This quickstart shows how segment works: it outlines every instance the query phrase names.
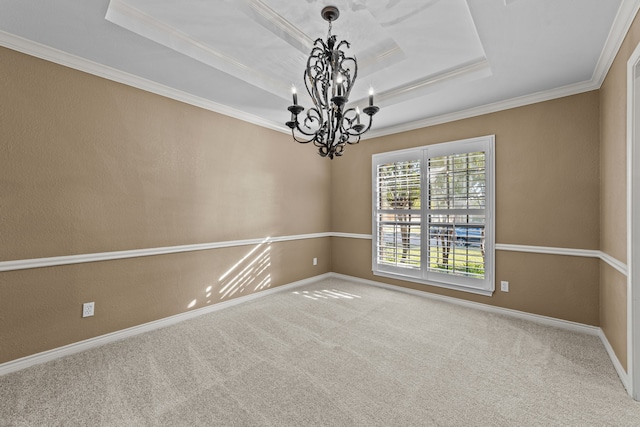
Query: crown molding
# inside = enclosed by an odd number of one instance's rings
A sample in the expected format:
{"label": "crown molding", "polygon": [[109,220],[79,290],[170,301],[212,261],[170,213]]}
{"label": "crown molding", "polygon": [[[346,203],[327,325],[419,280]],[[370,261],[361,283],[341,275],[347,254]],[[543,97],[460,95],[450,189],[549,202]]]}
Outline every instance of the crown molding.
{"label": "crown molding", "polygon": [[591,80],[596,83],[599,89],[602,85],[615,58],[640,8],[640,0],[623,0],[621,4],[600,56]]}
{"label": "crown molding", "polygon": [[418,129],[488,114],[537,103],[600,89],[632,23],[640,7],[640,0],[623,0],[620,6],[591,79],[586,81],[532,94],[514,98],[468,109],[403,124],[370,131],[361,139],[364,140]]}
{"label": "crown molding", "polygon": [[[640,0],[623,0],[621,4],[591,79],[586,81],[472,108],[389,127],[370,130],[362,139],[364,140],[418,129],[483,115],[582,93],[600,88],[640,7]],[[265,119],[219,103],[184,92],[62,51],[0,30],[0,45],[35,57],[146,91],[273,130],[288,134],[290,130],[281,123]]]}
{"label": "crown molding", "polygon": [[361,138],[364,140],[409,131],[484,115],[515,108],[555,99],[599,89],[599,87],[593,81],[586,81],[532,94],[514,98],[442,115],[423,119],[394,126],[390,126],[377,130],[371,130]]}
{"label": "crown molding", "polygon": [[[480,57],[468,62],[443,71],[438,73],[426,76],[381,92],[376,95],[377,104],[392,105],[407,99],[414,95],[419,97],[431,91],[436,90],[437,87],[455,80],[459,82],[490,76],[491,74],[490,64],[485,57]],[[366,101],[365,97],[354,102],[357,104],[362,104]]]}
{"label": "crown molding", "polygon": [[262,0],[239,0],[237,6],[248,16],[256,22],[266,28],[272,33],[277,35],[305,55],[313,48],[314,43],[314,39],[287,20],[270,7]]}
{"label": "crown molding", "polygon": [[188,104],[266,128],[289,134],[288,129],[279,124],[225,105],[179,90],[140,77],[54,48],[21,37],[0,30],[0,46],[67,67],[129,86]]}
{"label": "crown molding", "polygon": [[248,83],[278,96],[288,92],[291,87],[281,79],[274,79],[236,57],[217,49],[138,9],[121,0],[110,0],[105,18],[106,20],[125,29],[164,46],[179,53],[230,75],[238,77]]}

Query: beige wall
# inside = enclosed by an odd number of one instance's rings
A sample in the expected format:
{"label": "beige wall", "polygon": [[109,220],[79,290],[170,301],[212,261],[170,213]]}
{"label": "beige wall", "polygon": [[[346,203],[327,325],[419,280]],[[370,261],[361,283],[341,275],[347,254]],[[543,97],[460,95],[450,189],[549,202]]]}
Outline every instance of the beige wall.
{"label": "beige wall", "polygon": [[[341,232],[371,234],[371,154],[491,134],[496,136],[496,243],[582,249],[599,249],[599,97],[597,91],[586,93],[409,132],[367,140],[349,149],[344,161],[340,159],[332,163],[332,180],[346,184],[332,194],[332,230]],[[599,325],[599,263],[598,259],[498,251],[496,255],[496,280],[509,280],[510,293],[497,292],[491,297],[482,297],[460,292],[390,280],[371,275],[371,242],[363,240],[332,238],[332,269],[337,272],[529,312],[594,325]]]}
{"label": "beige wall", "polygon": [[[371,240],[333,237],[332,242],[332,268],[334,272],[404,287],[467,300],[502,307],[593,325],[598,325],[598,260],[580,257],[570,257],[502,251],[496,253],[496,269],[499,275],[510,281],[510,293],[496,291],[492,297],[488,297],[410,282],[395,280],[373,275],[371,271]],[[560,283],[559,278],[565,279],[566,283]]]}
{"label": "beige wall", "polygon": [[606,336],[623,368],[627,370],[627,277],[605,263],[601,261],[600,278],[600,326]]}
{"label": "beige wall", "polygon": [[[600,162],[601,174],[601,250],[623,263],[627,263],[626,194],[626,144],[627,62],[640,40],[640,22],[637,15],[614,61],[600,90],[601,96],[601,126],[600,143],[601,158]],[[627,349],[627,329],[626,324],[627,306],[626,277],[603,262],[601,273],[601,302],[600,315],[602,322],[602,328],[622,364],[626,369]]]}
{"label": "beige wall", "polygon": [[[0,105],[0,261],[282,236],[330,231],[329,202],[330,164],[308,147],[297,144],[285,135],[5,49],[0,49],[0,91],[4,100]],[[255,247],[250,246],[0,273],[0,358],[2,362],[186,311],[191,300],[197,300],[195,308],[252,292],[267,277],[269,288],[330,271],[330,238],[273,243],[264,256],[268,268],[250,283],[231,283],[242,288],[230,296],[221,291],[232,276],[220,281],[221,276]],[[82,302],[96,301],[96,317],[80,319]],[[204,290],[211,285],[213,294],[208,299]],[[312,257],[319,257],[319,266],[312,266]],[[237,268],[244,268],[251,258]]]}
{"label": "beige wall", "polygon": [[[3,95],[0,116],[0,261],[332,231],[371,234],[371,154],[488,134],[496,134],[497,243],[600,250],[626,263],[626,190],[625,185],[626,61],[640,39],[640,24],[636,19],[601,90],[372,140],[348,148],[345,157],[330,162],[284,135],[5,49],[0,48],[0,91]],[[371,274],[371,241],[345,238],[321,238],[264,245],[236,266],[256,245],[0,273],[0,363],[185,311],[193,300],[196,308],[253,292],[260,282],[271,287],[332,271],[519,310],[601,326],[622,364],[626,367],[626,278],[602,261],[586,258],[499,251],[496,255],[497,280],[510,280],[511,292],[485,297],[378,277]],[[235,282],[231,278],[254,260],[269,267],[251,281]],[[96,317],[80,319],[81,303],[96,300]],[[319,257],[319,266],[311,266],[311,257]]]}

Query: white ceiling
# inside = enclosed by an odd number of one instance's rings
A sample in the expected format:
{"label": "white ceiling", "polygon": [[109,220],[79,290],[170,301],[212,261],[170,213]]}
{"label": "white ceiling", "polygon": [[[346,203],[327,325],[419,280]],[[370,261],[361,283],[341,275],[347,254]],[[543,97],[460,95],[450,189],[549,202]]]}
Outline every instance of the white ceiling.
{"label": "white ceiling", "polygon": [[[374,87],[380,111],[375,117],[371,135],[385,134],[599,88],[638,7],[640,0],[308,0],[303,1],[279,0],[2,0],[0,7],[0,45],[285,132],[291,84],[304,88],[302,78],[307,56],[315,39],[327,37],[327,24],[319,14],[328,3],[339,7],[341,14],[331,33],[352,43],[349,52],[359,59],[358,79],[349,101],[362,107],[369,87]],[[301,95],[300,103],[309,107],[310,101]]]}

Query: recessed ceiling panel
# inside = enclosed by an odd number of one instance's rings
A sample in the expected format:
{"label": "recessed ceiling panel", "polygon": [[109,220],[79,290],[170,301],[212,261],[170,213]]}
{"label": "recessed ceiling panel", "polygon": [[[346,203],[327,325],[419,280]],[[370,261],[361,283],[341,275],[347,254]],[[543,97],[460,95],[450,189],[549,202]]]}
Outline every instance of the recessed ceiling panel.
{"label": "recessed ceiling panel", "polygon": [[[328,24],[319,15],[326,2],[308,0],[314,7],[292,7],[291,0],[195,0],[176,2],[172,0],[111,0],[106,19],[120,26],[283,98],[288,98],[291,84],[303,86],[303,74],[307,56],[315,39],[326,39]],[[389,104],[433,90],[459,78],[475,78],[487,76],[489,67],[472,18],[465,0],[414,0],[374,2],[351,0],[338,0],[331,2],[344,12],[333,24],[332,34],[351,43],[350,52],[359,59],[359,82],[352,93],[352,99],[364,99],[371,85]]]}
{"label": "recessed ceiling panel", "polygon": [[[376,91],[376,104],[380,107],[370,137],[580,92],[598,88],[640,6],[640,0],[226,0],[3,0],[0,16],[0,45],[109,79],[278,130],[289,132],[284,124],[289,118],[290,84],[303,88],[303,72],[312,41],[327,36],[327,24],[320,16],[321,9],[330,3],[340,7],[340,17],[333,25],[333,34],[350,42],[360,68],[349,106],[363,102],[370,84]],[[311,105],[301,89],[300,103],[307,108]]]}

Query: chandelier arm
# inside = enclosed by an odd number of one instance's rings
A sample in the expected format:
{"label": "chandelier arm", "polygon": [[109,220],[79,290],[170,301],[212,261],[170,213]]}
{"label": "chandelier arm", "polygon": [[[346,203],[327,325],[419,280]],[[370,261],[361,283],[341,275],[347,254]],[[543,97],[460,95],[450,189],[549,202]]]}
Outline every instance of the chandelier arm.
{"label": "chandelier arm", "polygon": [[328,86],[328,82],[326,64],[324,59],[328,50],[327,46],[320,37],[314,41],[314,46],[308,59],[306,68],[303,76],[306,88],[316,108],[320,109],[329,105],[325,97],[320,94],[327,91],[323,89]]}
{"label": "chandelier arm", "polygon": [[304,135],[306,137],[314,137],[317,135],[317,131],[311,133],[304,131],[300,126],[298,122],[293,130],[294,130],[298,132],[298,134]]}
{"label": "chandelier arm", "polygon": [[372,116],[378,112],[379,108],[373,105],[373,95],[369,95],[369,105],[361,111],[369,116],[369,122],[366,127],[362,124],[360,111],[346,106],[358,75],[358,65],[355,56],[347,56],[344,51],[352,47],[347,40],[337,41],[337,37],[331,34],[332,23],[339,15],[339,10],[333,6],[326,6],[320,14],[329,24],[326,42],[321,38],[315,40],[307,61],[303,76],[304,84],[313,104],[304,117],[298,122],[299,113],[305,109],[297,103],[297,98],[294,90],[294,105],[290,106],[291,118],[286,124],[292,131],[292,138],[299,143],[312,142],[322,157],[334,158],[343,155],[346,145],[359,143],[362,135],[371,129],[372,123]]}
{"label": "chandelier arm", "polygon": [[335,156],[342,156],[345,148],[345,144],[343,143],[336,145],[333,154]]}
{"label": "chandelier arm", "polygon": [[[298,116],[302,109],[302,107],[295,105],[288,107],[292,114],[291,120],[285,124],[292,129],[292,135],[297,142],[305,143],[309,142],[313,139],[318,137],[318,135],[322,133],[323,123],[320,113],[315,109],[310,109],[307,113],[305,118],[302,123],[306,129],[309,129],[309,131],[304,130],[300,125],[302,124],[298,120]],[[300,138],[296,138],[295,131],[307,137],[313,137],[307,141]],[[317,121],[317,130],[312,130],[312,124]]]}
{"label": "chandelier arm", "polygon": [[[311,108],[308,112],[304,122],[305,127],[311,131],[308,135],[317,135],[315,136],[322,135],[325,131],[326,125],[326,121],[321,110],[319,110],[316,108]],[[312,130],[310,124],[313,124],[314,122],[318,124],[316,130]]]}
{"label": "chandelier arm", "polygon": [[[315,142],[317,139],[322,127],[319,126],[318,130],[310,132],[305,131],[300,125],[300,123],[296,118],[294,125],[291,129],[293,138],[296,142],[303,143]],[[309,128],[310,127],[305,123],[317,121],[315,117],[311,116],[310,112],[307,112],[307,118],[304,119],[305,127]],[[298,132],[298,135],[295,133]]]}
{"label": "chandelier arm", "polygon": [[[372,125],[372,116],[376,113],[368,114],[369,118],[368,126],[361,125],[358,118],[357,114],[354,108],[351,108],[345,111],[345,116],[342,122],[341,130],[342,134],[347,136],[345,142],[351,145],[358,144],[360,140],[362,135],[369,131]],[[355,117],[351,118],[349,117],[349,113],[355,114]],[[362,128],[358,131],[358,126]]]}
{"label": "chandelier arm", "polygon": [[316,71],[319,67],[308,64],[303,77],[304,78],[305,86],[316,108],[320,108],[317,101],[318,94],[317,89],[317,82],[311,76],[311,70],[316,69]]}
{"label": "chandelier arm", "polygon": [[292,136],[294,140],[295,141],[299,143],[306,144],[311,142],[314,141],[314,138],[306,139],[300,139],[296,136],[295,131],[296,130],[292,129]]}
{"label": "chandelier arm", "polygon": [[[307,67],[304,72],[303,76],[305,87],[316,108],[322,109],[322,104],[318,85],[323,86],[325,85],[322,77],[318,78],[317,76],[323,76],[326,72],[321,60],[323,53],[321,49],[316,47],[311,51],[312,53],[307,62]],[[315,43],[322,42],[322,40],[318,39]]]}
{"label": "chandelier arm", "polygon": [[354,145],[359,143],[361,138],[361,135],[357,135],[356,139],[355,140],[351,140],[351,138],[348,140],[346,142],[351,145]]}
{"label": "chandelier arm", "polygon": [[351,45],[350,44],[347,40],[341,40],[335,47],[336,50],[340,50],[340,48],[344,45],[346,45],[346,48],[349,49]]}
{"label": "chandelier arm", "polygon": [[349,135],[354,136],[360,136],[364,134],[368,131],[369,131],[372,125],[372,116],[369,116],[369,122],[367,127],[360,131],[359,132],[354,130],[356,132],[350,132],[353,128],[348,129],[347,132]]}
{"label": "chandelier arm", "polygon": [[330,156],[328,157],[333,158],[333,156],[331,148],[326,144],[322,142],[316,141],[315,144],[317,148],[318,146],[318,153],[323,157]]}
{"label": "chandelier arm", "polygon": [[[319,117],[314,117],[311,113],[314,109],[310,109],[307,114],[307,117],[304,119],[303,124],[309,131],[305,131],[300,125],[301,124],[296,118],[295,122],[295,126],[292,130],[294,129],[303,135],[310,137],[316,137],[322,129],[323,125],[323,121]],[[309,125],[314,122],[318,122],[318,129],[314,131]]]}
{"label": "chandelier arm", "polygon": [[314,145],[320,149],[324,149],[327,151],[328,151],[330,147],[329,146],[327,143],[322,140],[314,139]]}
{"label": "chandelier arm", "polygon": [[[352,107],[348,109],[344,112],[343,119],[341,123],[341,132],[349,135],[350,136],[354,136],[363,134],[366,130],[362,130],[358,131],[358,128],[364,128],[364,126],[360,124],[360,116],[356,109]],[[371,124],[371,120],[370,119],[369,128]]]}

